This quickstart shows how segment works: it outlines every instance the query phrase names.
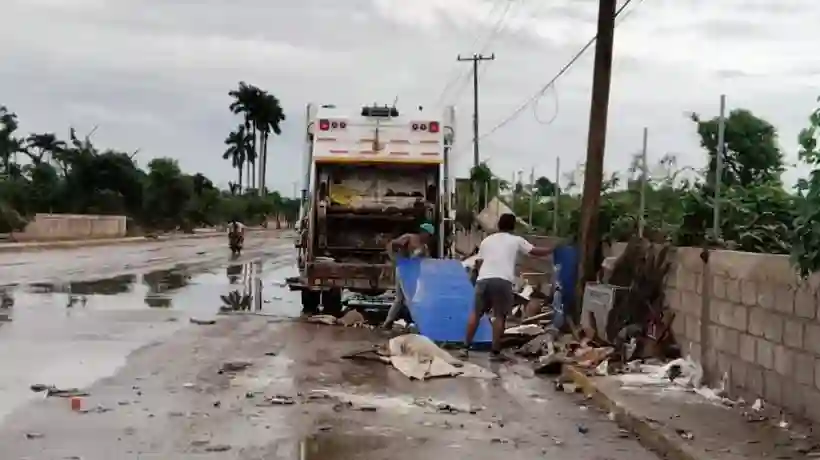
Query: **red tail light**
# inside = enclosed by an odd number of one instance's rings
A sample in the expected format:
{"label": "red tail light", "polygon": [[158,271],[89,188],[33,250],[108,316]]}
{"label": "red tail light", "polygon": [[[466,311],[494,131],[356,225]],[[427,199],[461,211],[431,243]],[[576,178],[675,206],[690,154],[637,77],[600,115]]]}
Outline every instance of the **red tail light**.
{"label": "red tail light", "polygon": [[329,120],[321,119],[323,120],[319,120],[319,129],[322,131],[328,131],[330,128],[330,124]]}
{"label": "red tail light", "polygon": [[430,122],[429,127],[429,132],[434,133],[438,133],[440,130],[440,126],[438,122],[432,121],[434,122]]}

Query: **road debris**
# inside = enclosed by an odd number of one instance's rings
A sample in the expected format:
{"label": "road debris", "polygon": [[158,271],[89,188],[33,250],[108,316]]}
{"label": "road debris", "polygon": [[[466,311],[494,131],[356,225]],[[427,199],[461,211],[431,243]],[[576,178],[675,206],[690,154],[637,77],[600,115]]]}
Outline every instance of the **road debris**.
{"label": "road debris", "polygon": [[191,324],[200,325],[214,325],[216,324],[216,320],[210,319],[211,320],[206,320],[194,318],[190,318],[189,321]]}
{"label": "road debris", "polygon": [[297,402],[293,397],[280,395],[275,395],[277,396],[265,397],[262,402],[258,403],[257,406],[262,407],[272,406],[293,405]]}
{"label": "road debris", "polygon": [[220,373],[226,373],[224,372],[234,373],[243,371],[253,364],[249,361],[228,361],[223,363],[219,369]]}
{"label": "road debris", "polygon": [[86,391],[75,388],[70,388],[62,389],[52,385],[34,384],[29,387],[35,393],[46,392],[46,397],[61,397],[65,398],[78,397],[85,397],[91,395]]}

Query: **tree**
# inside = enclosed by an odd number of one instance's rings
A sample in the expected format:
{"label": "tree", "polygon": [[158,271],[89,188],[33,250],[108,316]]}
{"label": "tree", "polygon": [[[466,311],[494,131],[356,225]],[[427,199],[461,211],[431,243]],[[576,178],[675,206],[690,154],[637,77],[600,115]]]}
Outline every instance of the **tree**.
{"label": "tree", "polygon": [[535,193],[539,196],[543,197],[554,196],[556,187],[554,183],[546,177],[542,176],[535,179]]}
{"label": "tree", "polygon": [[256,124],[260,132],[261,155],[260,168],[260,190],[265,190],[266,186],[266,176],[268,156],[268,142],[271,131],[276,135],[281,135],[280,123],[285,121],[285,116],[279,100],[273,95],[264,92],[261,99],[260,108],[259,112],[257,113]]}
{"label": "tree", "polygon": [[66,147],[66,143],[58,139],[54,133],[45,133],[43,134],[32,134],[26,138],[26,147],[25,151],[29,156],[34,164],[38,164],[42,162],[44,157],[49,154],[53,155],[63,151]]}
{"label": "tree", "polygon": [[794,232],[791,256],[801,275],[806,277],[820,269],[820,106],[808,116],[808,126],[800,132],[798,137],[799,149],[799,159],[812,168],[808,179],[801,179],[798,183],[797,217],[794,223]]}
{"label": "tree", "polygon": [[233,167],[237,169],[238,181],[236,184],[238,188],[237,192],[241,192],[243,184],[243,168],[249,158],[252,147],[252,139],[244,125],[239,125],[235,130],[230,133],[224,142],[227,147],[223,154],[223,159],[230,159]]}
{"label": "tree", "polygon": [[[40,212],[126,215],[129,220],[129,229],[142,228],[150,231],[181,227],[187,229],[197,225],[215,225],[234,217],[252,224],[259,224],[268,216],[287,212],[286,218],[290,218],[294,206],[298,215],[299,203],[293,204],[273,192],[268,200],[242,193],[235,184],[230,184],[230,191],[221,191],[202,173],[190,175],[183,172],[175,160],[162,158],[152,160],[146,173],[134,161],[134,154],[98,146],[90,139],[93,132],[81,137],[71,128],[66,142],[53,133],[34,133],[20,136],[17,116],[4,106],[0,110],[0,232],[21,230],[33,215]],[[237,168],[241,176],[251,144],[251,138],[242,124],[230,141],[225,155]],[[19,153],[30,161],[18,162]]]}
{"label": "tree", "polygon": [[[721,183],[727,186],[749,186],[760,183],[780,183],[780,176],[784,170],[783,155],[777,144],[777,130],[767,121],[754,115],[751,111],[744,109],[736,109],[731,111],[725,122],[724,138],[726,147],[723,162]],[[712,184],[716,168],[718,128],[720,118],[716,117],[706,120],[702,119],[698,114],[693,113],[690,118],[697,124],[697,132],[701,139],[701,146],[707,150],[709,157],[707,184]]]}

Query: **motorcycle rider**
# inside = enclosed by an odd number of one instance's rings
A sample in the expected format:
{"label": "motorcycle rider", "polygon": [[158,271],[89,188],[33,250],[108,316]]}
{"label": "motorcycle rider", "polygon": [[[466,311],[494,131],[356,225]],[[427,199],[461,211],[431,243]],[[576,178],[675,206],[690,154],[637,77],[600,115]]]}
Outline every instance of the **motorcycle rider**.
{"label": "motorcycle rider", "polygon": [[233,218],[228,225],[228,229],[229,245],[232,237],[238,238],[238,243],[240,247],[244,244],[245,229],[245,225],[235,218]]}

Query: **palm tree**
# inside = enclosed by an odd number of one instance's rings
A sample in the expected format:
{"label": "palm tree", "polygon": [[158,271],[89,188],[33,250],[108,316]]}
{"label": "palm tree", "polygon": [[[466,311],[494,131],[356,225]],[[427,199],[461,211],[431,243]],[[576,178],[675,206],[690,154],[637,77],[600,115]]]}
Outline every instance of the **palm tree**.
{"label": "palm tree", "polygon": [[280,123],[285,120],[285,116],[279,100],[273,95],[263,91],[259,107],[258,117],[255,123],[260,133],[260,169],[259,174],[260,180],[259,189],[261,195],[266,189],[266,177],[267,165],[268,141],[271,131],[276,135],[281,135]]}
{"label": "palm tree", "polygon": [[235,130],[228,135],[224,142],[227,147],[223,154],[223,159],[230,159],[233,167],[237,169],[238,173],[238,185],[240,192],[243,184],[243,170],[249,154],[252,148],[251,143],[251,139],[244,125],[240,124]]}
{"label": "palm tree", "polygon": [[45,133],[41,134],[32,134],[26,139],[27,153],[35,165],[42,163],[46,154],[50,154],[52,158],[57,155],[67,147],[66,143],[58,139],[54,133]]}
{"label": "palm tree", "polygon": [[229,108],[234,114],[238,114],[244,116],[244,126],[245,130],[251,137],[251,148],[249,153],[246,157],[247,163],[248,182],[255,181],[252,175],[251,167],[255,169],[257,146],[257,126],[255,120],[258,113],[260,104],[262,91],[256,86],[240,81],[237,89],[229,91],[228,95],[234,99]]}
{"label": "palm tree", "polygon": [[23,147],[21,141],[13,135],[19,126],[17,116],[14,112],[10,112],[5,106],[0,105],[0,160],[3,164],[3,172],[7,175],[11,173],[11,165],[13,157],[16,161],[16,155],[21,152]]}

